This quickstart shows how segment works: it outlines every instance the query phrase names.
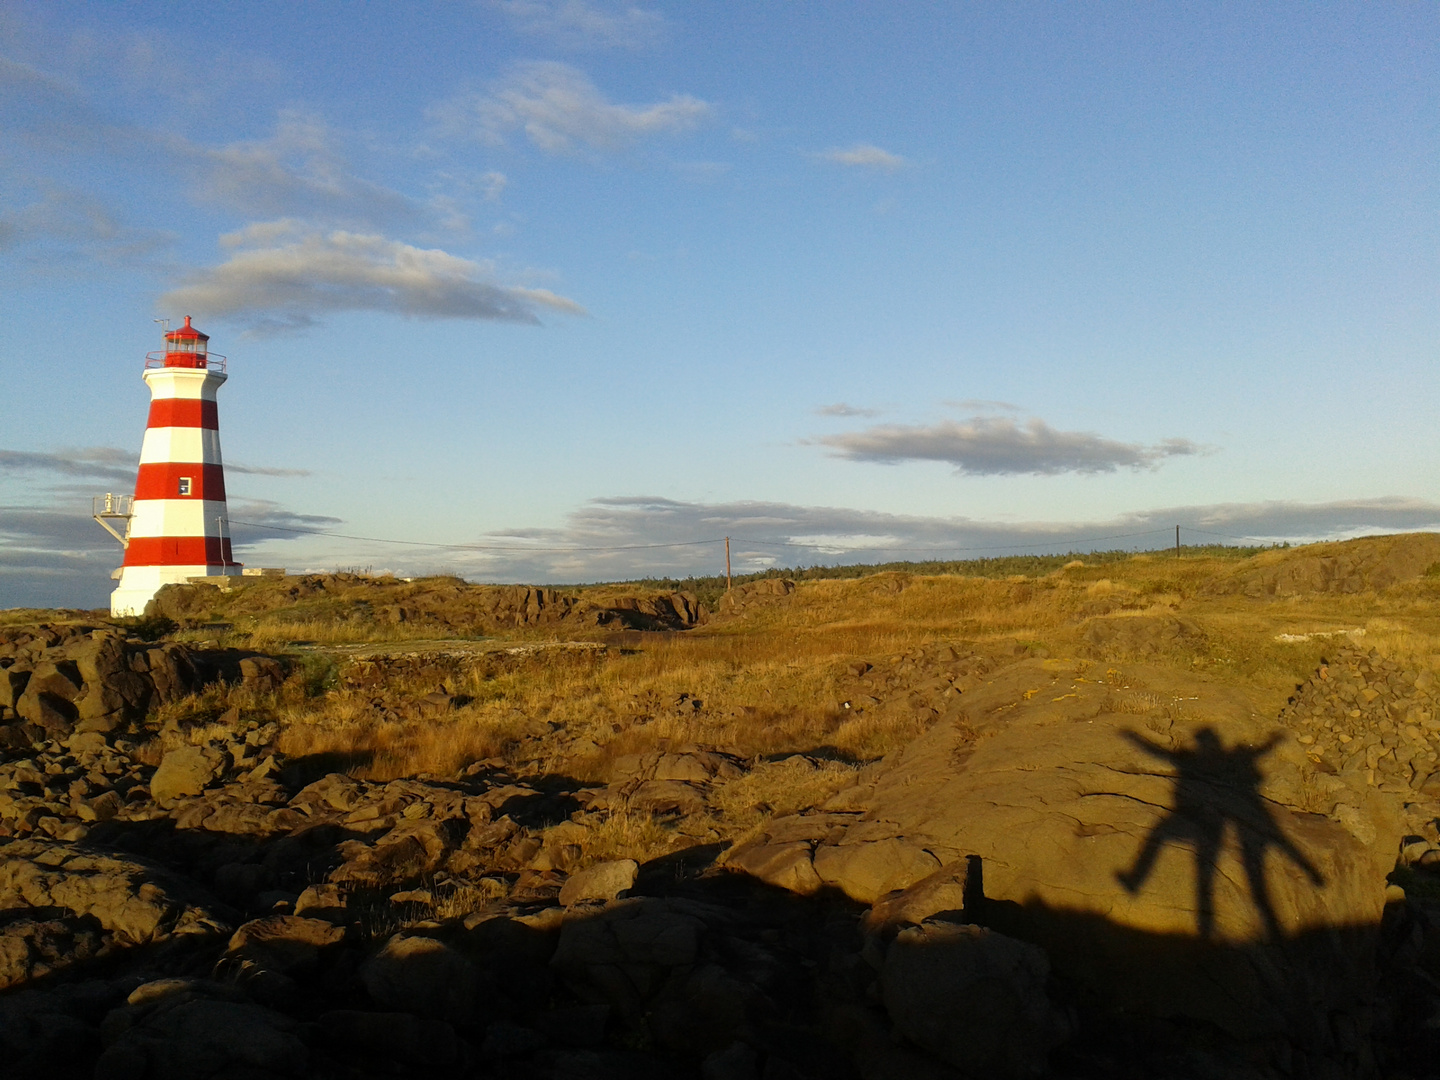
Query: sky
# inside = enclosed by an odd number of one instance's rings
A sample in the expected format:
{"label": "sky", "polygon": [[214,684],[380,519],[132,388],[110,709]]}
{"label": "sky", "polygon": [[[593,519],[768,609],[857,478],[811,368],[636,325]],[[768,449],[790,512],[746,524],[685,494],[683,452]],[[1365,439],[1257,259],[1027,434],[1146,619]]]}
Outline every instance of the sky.
{"label": "sky", "polygon": [[1300,541],[1440,527],[1440,8],[1433,4],[649,2],[502,0],[92,4],[0,2],[0,606],[104,606],[121,549],[90,517],[92,495],[132,491],[148,405],[142,358],[187,313],[230,361],[218,408],[237,558],[251,566],[460,574],[474,581],[570,582],[723,572],[726,535],[736,569],[1133,547],[1186,543]]}

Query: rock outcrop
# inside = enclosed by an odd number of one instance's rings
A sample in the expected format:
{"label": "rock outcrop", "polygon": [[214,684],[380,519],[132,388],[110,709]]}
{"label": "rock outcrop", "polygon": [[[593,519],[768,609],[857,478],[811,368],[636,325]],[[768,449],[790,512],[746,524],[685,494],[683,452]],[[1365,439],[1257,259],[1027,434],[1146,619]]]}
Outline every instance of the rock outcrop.
{"label": "rock outcrop", "polygon": [[[245,579],[219,584],[165,585],[147,607],[148,616],[168,618],[181,625],[199,625],[216,618],[254,617],[313,604],[349,624],[398,625],[445,635],[473,636],[521,627],[599,627],[634,630],[685,630],[704,623],[709,613],[693,594],[679,591],[587,596],[546,587],[471,585],[457,578],[437,578],[411,582],[343,573]],[[338,617],[332,612],[337,601],[348,605]]]}
{"label": "rock outcrop", "polygon": [[77,625],[0,628],[0,746],[26,746],[39,739],[62,739],[76,731],[106,734],[123,730],[157,707],[178,700],[205,684],[223,679],[258,689],[275,689],[284,677],[284,669],[274,658],[226,650],[198,649],[175,643],[154,644],[129,638],[118,630]]}
{"label": "rock outcrop", "polygon": [[1363,1015],[1377,976],[1375,956],[1387,885],[1402,831],[1399,801],[1355,776],[1347,781],[1319,772],[1291,732],[1257,716],[1245,696],[1207,680],[1149,667],[1106,672],[1071,661],[1018,662],[966,697],[958,718],[937,725],[859,786],[832,799],[827,812],[771,822],[762,837],[732,853],[727,863],[772,883],[808,893],[825,884],[876,908],[877,931],[959,914],[1044,946],[1061,977],[1086,996],[1135,1013],[1201,1019],[1244,1037],[1282,1035],[1318,1054],[1334,1049],[1330,1014]]}
{"label": "rock outcrop", "polygon": [[1217,593],[1238,593],[1255,598],[1293,596],[1311,594],[1350,594],[1383,589],[1407,580],[1413,580],[1440,563],[1440,533],[1412,533],[1343,543],[1314,545],[1299,551],[1274,551],[1258,555],[1231,577],[1218,579],[1207,587]]}

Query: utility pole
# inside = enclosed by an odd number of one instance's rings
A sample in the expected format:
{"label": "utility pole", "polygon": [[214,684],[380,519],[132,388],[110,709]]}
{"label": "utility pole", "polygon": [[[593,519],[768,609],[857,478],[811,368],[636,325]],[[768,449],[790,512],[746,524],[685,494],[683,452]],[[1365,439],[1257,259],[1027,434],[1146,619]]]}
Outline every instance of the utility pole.
{"label": "utility pole", "polygon": [[727,588],[727,592],[731,591],[732,586],[731,575],[730,539],[727,535],[725,539],[726,566]]}
{"label": "utility pole", "polygon": [[1180,527],[1177,523],[1175,528],[1176,534],[1176,556],[1178,560],[1181,556]]}

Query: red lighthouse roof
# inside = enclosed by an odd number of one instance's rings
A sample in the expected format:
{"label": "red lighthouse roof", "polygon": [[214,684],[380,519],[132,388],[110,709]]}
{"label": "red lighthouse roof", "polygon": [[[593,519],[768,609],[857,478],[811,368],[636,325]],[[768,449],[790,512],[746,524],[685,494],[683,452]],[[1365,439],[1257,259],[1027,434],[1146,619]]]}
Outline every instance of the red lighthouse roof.
{"label": "red lighthouse roof", "polygon": [[175,330],[166,332],[164,336],[166,340],[175,342],[199,340],[208,341],[210,336],[191,326],[191,316],[186,315],[183,326]]}

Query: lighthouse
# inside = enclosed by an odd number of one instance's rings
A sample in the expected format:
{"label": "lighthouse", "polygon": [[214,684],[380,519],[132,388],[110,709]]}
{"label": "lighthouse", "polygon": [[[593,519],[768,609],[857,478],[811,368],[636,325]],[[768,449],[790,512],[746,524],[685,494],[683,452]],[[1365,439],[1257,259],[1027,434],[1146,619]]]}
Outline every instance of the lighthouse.
{"label": "lighthouse", "polygon": [[[126,548],[111,602],[112,616],[138,616],[163,585],[188,582],[191,578],[239,575],[242,571],[232,556],[219,436],[216,393],[227,378],[225,357],[208,352],[208,336],[192,326],[188,315],[182,327],[164,333],[165,350],[147,354],[143,377],[152,395],[133,501],[108,495],[95,516]],[[125,519],[126,528],[123,536],[108,524],[107,518]]]}

